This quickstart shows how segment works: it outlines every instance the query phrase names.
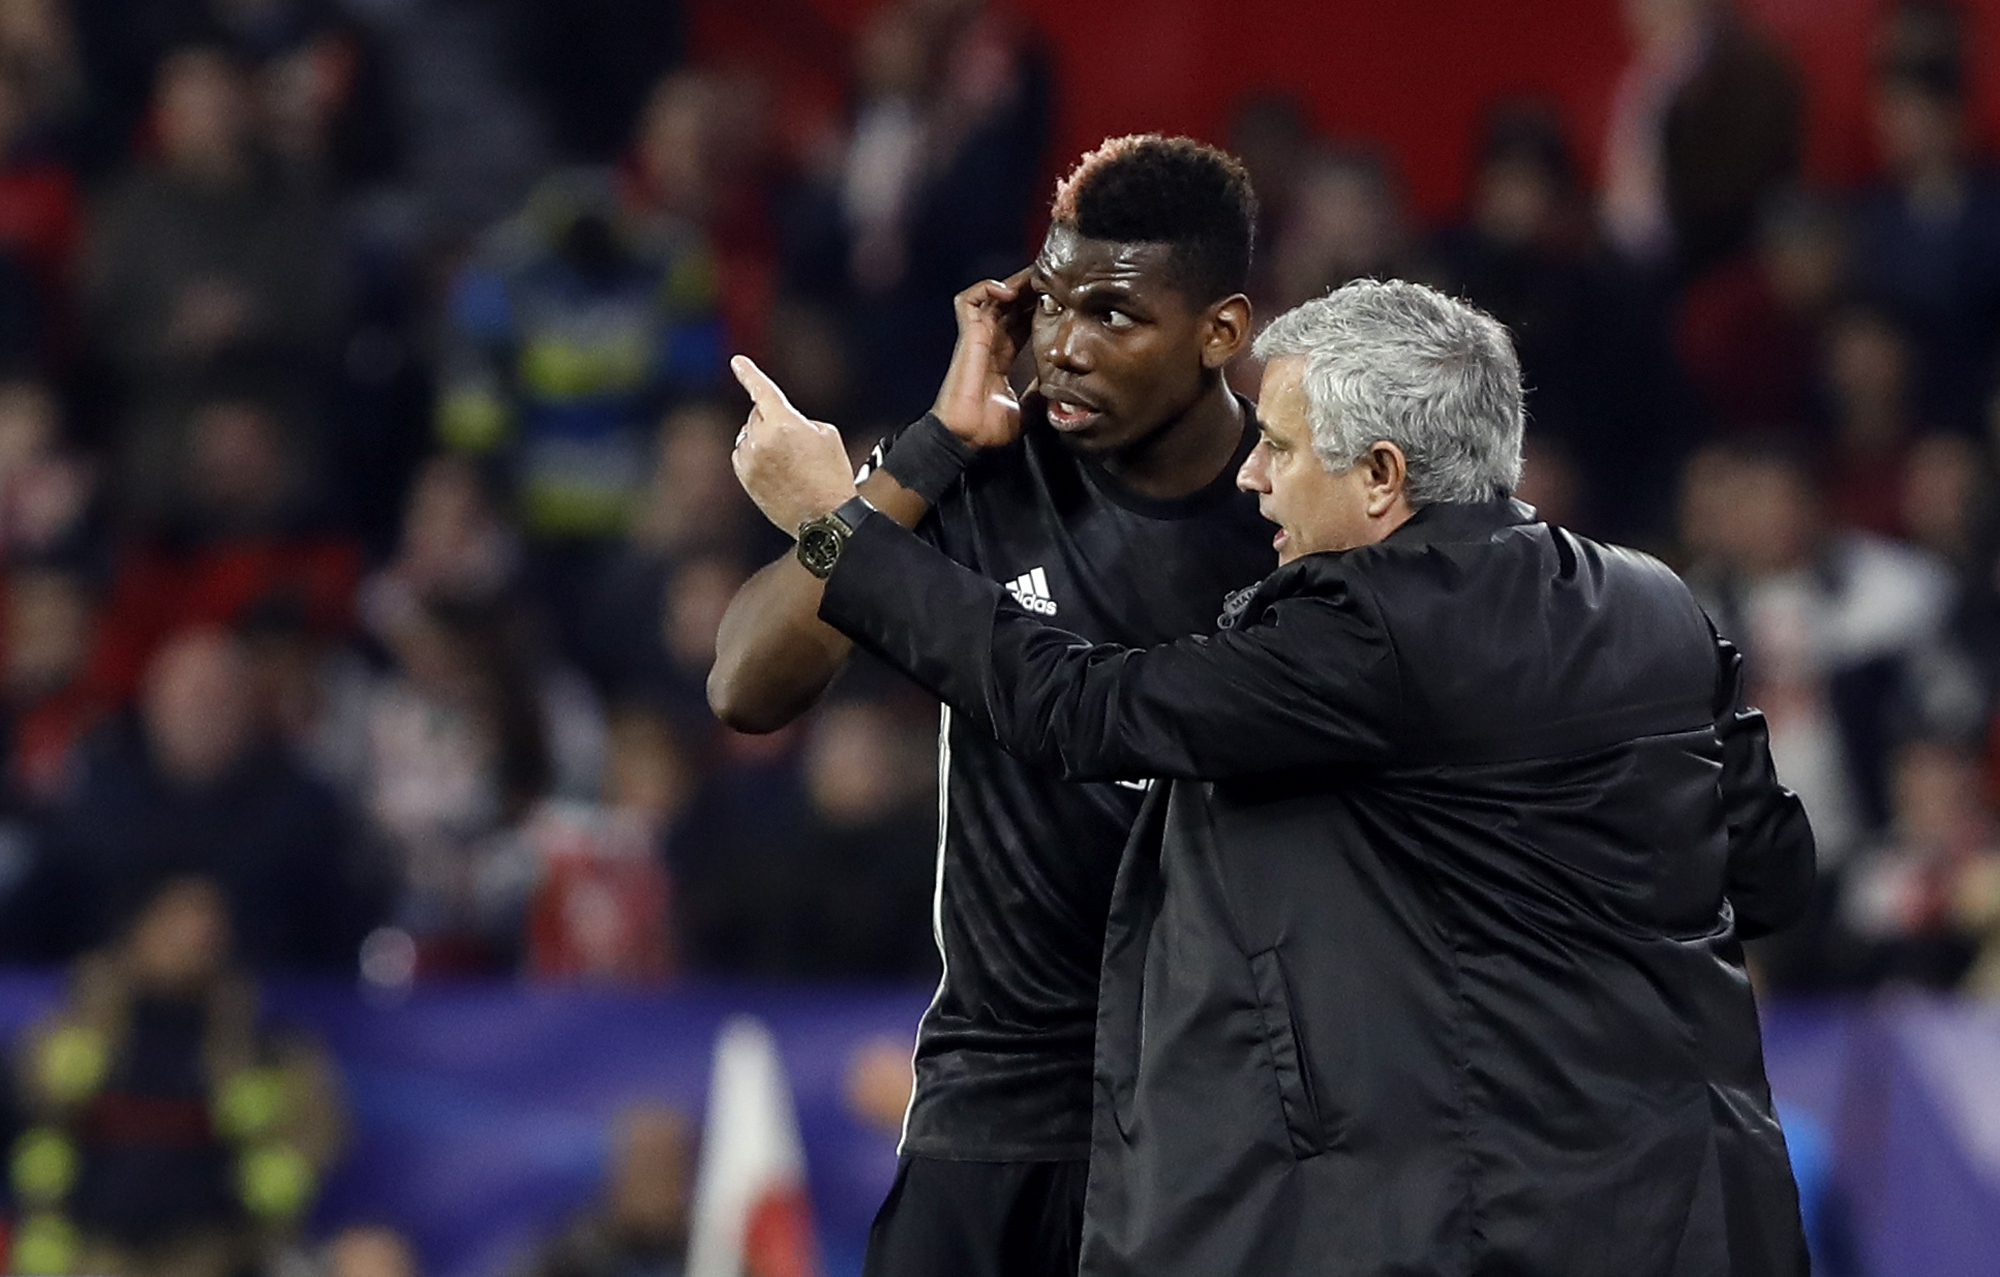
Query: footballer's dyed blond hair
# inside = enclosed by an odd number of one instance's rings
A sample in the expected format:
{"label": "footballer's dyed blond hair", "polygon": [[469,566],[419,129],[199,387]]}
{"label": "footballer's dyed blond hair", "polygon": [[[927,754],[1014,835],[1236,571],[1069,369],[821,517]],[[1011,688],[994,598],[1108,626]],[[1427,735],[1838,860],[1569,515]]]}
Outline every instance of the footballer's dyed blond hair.
{"label": "footballer's dyed blond hair", "polygon": [[1174,285],[1202,306],[1246,289],[1258,206],[1247,174],[1240,162],[1223,151],[1188,138],[1143,134],[1110,138],[1082,157],[1057,187],[1051,210],[1052,220],[1087,238],[1126,243],[1163,243],[1169,245],[1168,268]]}

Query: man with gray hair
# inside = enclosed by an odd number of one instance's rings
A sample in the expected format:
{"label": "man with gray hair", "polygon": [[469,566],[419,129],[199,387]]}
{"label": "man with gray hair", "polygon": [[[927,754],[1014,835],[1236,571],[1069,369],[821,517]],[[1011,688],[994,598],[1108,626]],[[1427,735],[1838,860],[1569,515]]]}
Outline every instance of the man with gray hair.
{"label": "man with gray hair", "polygon": [[800,532],[800,557],[828,582],[819,615],[988,726],[1011,751],[1081,777],[1157,780],[1121,864],[1104,957],[1097,1048],[1097,1100],[1082,1267],[1087,1275],[1520,1274],[1604,1277],[1806,1273],[1796,1194],[1768,1089],[1740,942],[1795,918],[1811,890],[1813,839],[1797,801],[1774,777],[1761,716],[1741,705],[1740,663],[1675,576],[1657,561],[1548,527],[1508,496],[1520,472],[1521,378],[1506,331],[1477,310],[1412,283],[1358,281],[1280,317],[1262,337],[1261,439],[1238,477],[1275,524],[1280,568],[1240,597],[1223,632],[1146,649],[1090,646],[1011,604],[1000,587],[952,564],[855,500],[836,435],[800,416],[746,359],[736,366],[755,403],[735,458],[739,479],[769,517]]}

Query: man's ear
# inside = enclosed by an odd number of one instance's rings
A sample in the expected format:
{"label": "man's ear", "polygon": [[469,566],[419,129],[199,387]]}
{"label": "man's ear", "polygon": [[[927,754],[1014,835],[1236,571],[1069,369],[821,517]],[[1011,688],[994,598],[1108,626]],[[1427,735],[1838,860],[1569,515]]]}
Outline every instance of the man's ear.
{"label": "man's ear", "polygon": [[1408,475],[1406,458],[1399,446],[1387,440],[1379,440],[1372,444],[1359,463],[1364,468],[1366,511],[1370,517],[1379,518],[1389,514],[1405,496]]}
{"label": "man's ear", "polygon": [[1203,320],[1202,362],[1205,369],[1219,369],[1233,360],[1247,344],[1250,336],[1251,308],[1249,300],[1240,293],[1224,298],[1207,308]]}

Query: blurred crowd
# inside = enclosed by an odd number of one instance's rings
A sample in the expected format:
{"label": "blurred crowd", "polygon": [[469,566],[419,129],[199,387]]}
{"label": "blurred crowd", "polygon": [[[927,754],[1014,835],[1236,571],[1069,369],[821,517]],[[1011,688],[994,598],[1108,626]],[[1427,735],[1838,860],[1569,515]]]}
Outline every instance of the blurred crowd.
{"label": "blurred crowd", "polygon": [[[441,973],[664,980],[681,971],[813,978],[922,976],[930,966],[931,709],[863,662],[808,721],[768,738],[730,734],[706,714],[702,689],[718,615],[745,574],[783,549],[731,480],[729,351],[756,352],[812,415],[842,423],[857,450],[924,409],[951,347],[950,294],[1025,260],[1045,218],[1056,95],[1041,37],[998,0],[883,0],[853,36],[844,97],[816,103],[753,64],[692,62],[676,5],[495,0],[4,0],[0,24],[0,958],[63,963],[112,940],[165,881],[196,876],[221,891],[242,963],[352,974],[389,988]],[[1686,572],[1750,666],[1783,772],[1812,808],[1828,871],[1824,916],[1766,958],[1781,987],[2000,979],[1979,957],[1999,909],[1991,713],[1999,674],[2000,178],[1973,144],[1965,15],[1939,0],[1886,5],[1869,55],[1878,173],[1858,190],[1803,183],[1804,93],[1791,60],[1719,0],[1628,0],[1632,52],[1600,138],[1573,138],[1546,102],[1495,101],[1480,127],[1460,213],[1433,225],[1410,214],[1391,158],[1366,139],[1324,136],[1294,95],[1246,91],[1222,139],[1246,160],[1264,205],[1253,300],[1266,316],[1359,275],[1416,276],[1471,298],[1511,326],[1531,385],[1529,497],[1553,520],[1660,552]]]}
{"label": "blurred crowd", "polygon": [[[922,976],[929,965],[930,711],[902,688],[858,674],[810,724],[768,740],[730,736],[709,719],[701,693],[719,613],[749,570],[782,548],[735,489],[726,457],[741,412],[724,392],[728,351],[792,349],[801,392],[846,393],[873,378],[841,335],[862,328],[902,350],[940,292],[1020,256],[1048,101],[1006,27],[960,3],[892,7],[860,51],[859,104],[827,155],[784,156],[752,82],[684,65],[676,6],[296,0],[8,1],[0,6],[0,763],[0,958],[62,963],[113,939],[164,881],[198,876],[222,891],[238,958],[252,968],[356,972],[388,988],[447,972],[662,981],[681,970],[829,978]],[[950,348],[948,330],[931,360],[879,385],[884,412],[905,413]],[[965,181],[931,172],[941,147],[963,157]],[[1003,183],[1015,204],[990,202],[975,183]]]}
{"label": "blurred crowd", "polygon": [[[864,664],[807,723],[765,739],[730,734],[708,718],[701,692],[719,613],[747,572],[784,548],[732,483],[727,352],[757,352],[805,408],[850,430],[857,451],[924,408],[951,346],[950,293],[1023,261],[1044,217],[1055,95],[1038,35],[999,2],[885,0],[854,36],[845,98],[809,111],[754,66],[691,63],[675,5],[383,0],[8,0],[0,6],[0,807],[0,957],[62,963],[111,940],[164,881],[198,876],[221,890],[241,962],[362,975],[385,987],[444,973],[662,980],[682,971],[809,977],[922,976],[929,957],[930,708]],[[1989,739],[2000,632],[1994,457],[2000,434],[2000,182],[1968,136],[1965,17],[1949,4],[1914,0],[1884,8],[1871,57],[1879,173],[1861,190],[1802,184],[1803,91],[1787,55],[1716,0],[1630,0],[1632,47],[1602,138],[1572,138],[1547,103],[1496,101],[1482,125],[1460,215],[1431,226],[1409,214],[1392,161],[1365,139],[1324,137],[1294,96],[1247,92],[1223,139],[1247,161],[1264,203],[1255,302],[1268,315],[1361,274],[1422,277],[1487,306],[1515,331],[1531,387],[1529,495],[1550,518],[1663,553],[1691,576],[1723,631],[1745,647],[1785,774],[1811,806],[1829,871],[1825,917],[1768,961],[1773,980],[1795,986],[1968,978],[1999,907]]]}
{"label": "blurred crowd", "polygon": [[[22,1050],[20,1120],[46,1135],[41,1193],[87,1223],[107,1192],[144,1221],[202,1209],[271,1228],[297,1218],[340,1127],[332,1092],[277,1121],[255,1098],[276,1069],[316,1097],[322,1062],[260,1026],[239,985],[271,970],[325,971],[390,991],[442,974],[662,982],[684,972],[823,979],[929,975],[934,710],[862,661],[804,723],[766,738],[728,733],[702,696],[719,614],[748,573],[787,547],[741,498],[727,460],[740,412],[723,360],[752,351],[810,414],[845,427],[857,454],[926,407],[952,347],[951,293],[1025,262],[1043,226],[1057,95],[1045,45],[1001,0],[882,0],[853,39],[842,98],[787,94],[774,71],[694,62],[673,0],[0,0],[0,961],[75,965],[69,1002]],[[1393,161],[1367,139],[1324,136],[1301,98],[1248,91],[1220,140],[1246,160],[1263,203],[1254,302],[1265,317],[1360,275],[1419,277],[1474,300],[1512,328],[1531,388],[1527,498],[1553,520],[1667,556],[1743,649],[1783,777],[1803,794],[1822,842],[1823,897],[1812,923],[1760,955],[1773,987],[1845,990],[1898,981],[2000,992],[2000,499],[2000,175],[1969,133],[1966,16],[1933,0],[1886,4],[1869,58],[1878,172],[1860,189],[1816,189],[1799,178],[1808,120],[1793,62],[1719,0],[1626,0],[1633,49],[1602,137],[1573,137],[1547,102],[1496,101],[1482,124],[1460,214],[1426,225],[1407,209]],[[77,1178],[74,1113],[109,1087],[243,1111],[210,1133],[202,1200],[161,1202],[145,1166]],[[399,1240],[361,1228],[328,1250],[328,1272],[409,1272]],[[654,1114],[620,1156],[676,1158],[686,1132]],[[591,1272],[602,1223],[580,1220],[550,1272]],[[223,1175],[263,1149],[264,1179]],[[118,1074],[119,1050],[163,1077]]]}

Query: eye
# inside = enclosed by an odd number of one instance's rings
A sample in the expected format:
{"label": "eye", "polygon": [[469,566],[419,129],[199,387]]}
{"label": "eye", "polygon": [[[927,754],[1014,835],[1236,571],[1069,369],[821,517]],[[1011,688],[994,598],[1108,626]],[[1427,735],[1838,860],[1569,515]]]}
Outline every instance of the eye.
{"label": "eye", "polygon": [[1049,293],[1041,293],[1038,298],[1038,306],[1041,314],[1048,316],[1055,316],[1061,309],[1060,303]]}
{"label": "eye", "polygon": [[1106,312],[1105,319],[1106,325],[1115,330],[1124,330],[1135,326],[1136,322],[1131,316],[1122,311],[1114,309]]}

